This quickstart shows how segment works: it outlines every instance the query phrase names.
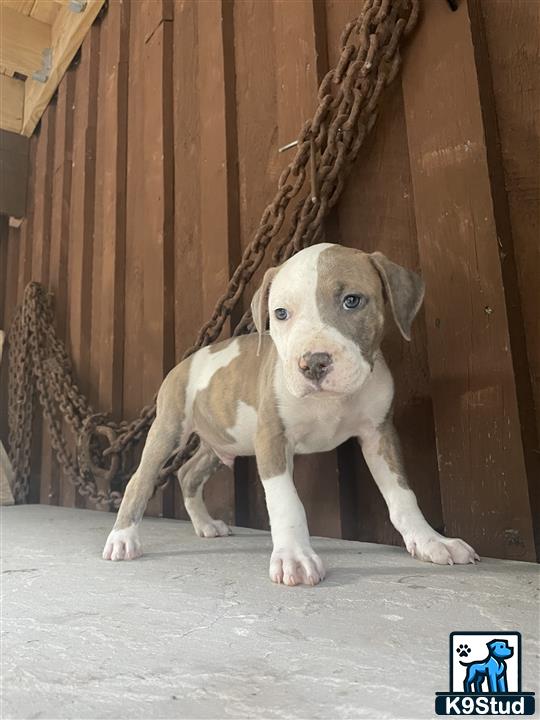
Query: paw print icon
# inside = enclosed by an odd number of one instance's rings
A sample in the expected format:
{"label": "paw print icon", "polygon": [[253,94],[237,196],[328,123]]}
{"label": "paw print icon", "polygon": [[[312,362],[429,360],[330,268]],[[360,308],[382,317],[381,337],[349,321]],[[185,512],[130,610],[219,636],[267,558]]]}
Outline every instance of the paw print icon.
{"label": "paw print icon", "polygon": [[471,651],[471,648],[466,644],[460,644],[456,649],[457,654],[461,657],[468,657]]}

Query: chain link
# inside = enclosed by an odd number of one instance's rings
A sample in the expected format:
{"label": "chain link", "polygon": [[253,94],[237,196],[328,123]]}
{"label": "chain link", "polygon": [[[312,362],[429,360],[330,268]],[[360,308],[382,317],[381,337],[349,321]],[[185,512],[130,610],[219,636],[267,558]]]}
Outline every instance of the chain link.
{"label": "chain link", "polygon": [[[276,195],[264,211],[259,226],[231,278],[226,291],[217,302],[211,318],[201,328],[194,345],[185,352],[183,358],[218,339],[226,322],[264,258],[269,244],[275,241],[271,264],[280,264],[303,248],[320,241],[323,233],[323,221],[340,196],[348,173],[366,136],[374,125],[382,90],[396,77],[400,64],[399,46],[402,36],[410,33],[418,18],[419,0],[366,0],[362,14],[344,28],[340,41],[341,52],[336,66],[327,73],[320,85],[316,113],[303,126],[296,144],[295,156],[279,177]],[[15,315],[8,339],[9,376],[8,393],[9,454],[15,472],[14,497],[19,504],[27,499],[29,487],[33,412],[36,395],[49,428],[51,443],[63,473],[79,492],[97,505],[118,506],[127,483],[134,470],[133,449],[145,436],[156,415],[155,401],[144,408],[134,421],[116,423],[108,416],[95,413],[75,383],[69,358],[54,329],[52,298],[40,284],[32,282],[25,289],[23,300]],[[198,437],[193,435],[184,449],[171,457],[160,473],[161,485],[191,456],[198,446]],[[253,331],[252,315],[246,311],[233,333],[238,335]],[[76,439],[76,453],[70,451],[65,435],[68,427]],[[288,217],[289,204],[300,195]],[[286,224],[288,229],[277,239]]]}

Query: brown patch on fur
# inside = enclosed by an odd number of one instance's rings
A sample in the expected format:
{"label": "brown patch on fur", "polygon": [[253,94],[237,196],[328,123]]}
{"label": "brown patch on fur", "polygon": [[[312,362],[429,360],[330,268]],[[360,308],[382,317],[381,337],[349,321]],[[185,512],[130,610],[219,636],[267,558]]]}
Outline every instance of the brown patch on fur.
{"label": "brown patch on fur", "polygon": [[388,415],[378,428],[380,432],[380,438],[378,451],[379,455],[383,457],[391,471],[397,475],[397,481],[399,486],[405,489],[409,488],[405,473],[402,452],[399,437],[393,423],[390,410]]}
{"label": "brown patch on fur", "polygon": [[[199,433],[210,447],[222,448],[235,443],[235,439],[227,431],[235,426],[239,401],[257,410],[259,396],[258,381],[263,356],[257,357],[258,336],[252,334],[231,339],[212,347],[210,351],[214,353],[223,350],[234,341],[241,343],[241,352],[227,366],[219,369],[212,377],[207,388],[197,393],[194,400],[193,415],[194,430]],[[270,338],[266,336],[263,342],[273,344]]]}
{"label": "brown patch on fur", "polygon": [[[277,352],[270,336],[266,333],[259,336],[253,334],[236,338],[241,344],[241,353],[225,367],[218,370],[212,378],[207,388],[198,393],[195,398],[193,412],[194,428],[211,448],[223,448],[236,443],[235,438],[227,431],[236,425],[239,400],[255,409],[259,419],[255,441],[258,468],[261,477],[266,478],[281,474],[285,471],[287,463],[286,455],[287,443],[284,427],[278,409],[273,384],[273,376],[277,359]],[[212,353],[226,348],[232,340],[212,347]],[[263,352],[257,355],[258,341],[262,342]]]}
{"label": "brown patch on fur", "polygon": [[[384,326],[384,301],[380,277],[366,253],[341,246],[334,246],[322,251],[319,256],[317,270],[318,276],[316,292],[316,300],[319,313],[324,323],[334,327],[346,337],[350,339],[358,345],[365,360],[373,365],[375,353],[379,347],[382,339]],[[345,310],[342,306],[343,298],[349,294],[362,294],[368,298],[368,303],[364,308],[355,310]]]}

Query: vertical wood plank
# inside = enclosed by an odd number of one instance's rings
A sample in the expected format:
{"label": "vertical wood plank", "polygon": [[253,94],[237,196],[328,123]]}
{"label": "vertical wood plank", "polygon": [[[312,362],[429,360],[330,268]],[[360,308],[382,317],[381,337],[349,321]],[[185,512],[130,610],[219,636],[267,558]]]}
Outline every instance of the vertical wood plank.
{"label": "vertical wood plank", "polygon": [[[93,25],[81,47],[81,60],[77,70],[74,100],[74,119],[71,190],[70,203],[70,246],[68,275],[69,281],[69,346],[76,379],[83,394],[88,395],[90,384],[89,375],[91,332],[92,267],[94,220],[95,166],[97,104],[95,100],[98,87],[99,59],[99,25]],[[62,500],[64,505],[84,507],[84,498],[63,478],[62,487]]]}
{"label": "vertical wood plank", "polygon": [[[49,278],[53,171],[56,105],[54,100],[42,115],[35,160],[35,193],[32,201],[34,205],[32,229],[32,280],[37,281],[47,286]],[[43,422],[41,407],[36,395],[34,422],[32,431],[31,484],[33,497],[45,503],[49,503],[50,487],[52,476],[52,468],[50,461],[48,430]]]}
{"label": "vertical wood plank", "polygon": [[[234,22],[238,144],[239,201],[240,219],[239,235],[242,251],[248,246],[254,235],[264,209],[274,193],[278,178],[286,158],[278,154],[277,121],[277,93],[274,34],[268,31],[274,24],[274,5],[271,1],[262,3],[255,0],[235,4]],[[263,489],[258,476],[255,458],[237,460],[235,471],[235,494],[236,524],[268,529],[268,519]],[[266,266],[258,271],[246,289],[242,302],[243,312],[249,308],[251,298],[261,281]]]}
{"label": "vertical wood plank", "polygon": [[42,116],[35,161],[35,191],[33,201],[34,209],[33,213],[32,272],[32,279],[42,283],[48,286],[51,232],[52,188],[56,108],[56,103],[54,99]]}
{"label": "vertical wood plank", "polygon": [[[200,212],[203,279],[202,297],[204,318],[209,318],[216,301],[225,289],[228,282],[230,270],[238,256],[237,165],[236,148],[231,146],[236,131],[234,105],[234,69],[231,65],[232,45],[233,41],[231,19],[232,3],[227,0],[219,0],[213,3],[202,3],[198,4],[199,26],[198,45],[199,65],[200,175]],[[231,331],[228,324],[224,332]]]}
{"label": "vertical wood plank", "polygon": [[[228,0],[219,0],[218,2],[197,4],[197,17],[198,39],[196,61],[198,73],[199,145],[199,224],[201,276],[201,310],[204,321],[210,316],[216,301],[226,288],[232,267],[236,265],[239,259],[236,129],[234,70],[233,4]],[[232,509],[234,505],[234,490],[231,473],[220,470],[211,481],[205,494],[210,513],[228,522],[232,521]],[[227,323],[224,333],[229,334],[231,326]],[[186,12],[181,4],[180,11]]]}
{"label": "vertical wood plank", "polygon": [[7,273],[7,269],[9,249],[9,225],[7,216],[0,216],[0,329],[5,330],[6,298]]}
{"label": "vertical wood plank", "polygon": [[[9,309],[11,301],[10,293],[12,283],[9,283],[8,271],[13,269],[13,238],[10,239],[10,229],[7,216],[0,216],[0,330],[7,333],[9,318]],[[6,352],[8,346],[4,345],[3,356],[3,360],[0,364],[0,398],[4,399],[7,395],[7,357]],[[0,440],[6,444],[7,440],[7,413],[0,410]]]}
{"label": "vertical wood plank", "polygon": [[99,29],[94,25],[83,44],[80,64],[77,70],[74,103],[74,119],[71,196],[69,276],[70,301],[69,306],[70,348],[76,374],[83,392],[88,392],[91,325],[92,263],[93,250],[96,134],[97,105],[95,101],[98,87],[99,53]]}
{"label": "vertical wood plank", "polygon": [[[200,147],[198,55],[198,5],[187,0],[176,0],[174,7],[173,41],[174,57],[173,89],[174,95],[174,252],[174,310],[175,362],[179,363],[184,353],[191,344],[204,321],[202,295],[202,276],[200,216]],[[179,518],[188,519],[182,500],[180,488],[175,487],[174,515]]]}
{"label": "vertical wood plank", "polygon": [[[144,62],[145,92],[144,132],[145,140],[143,153],[145,170],[145,207],[146,223],[145,230],[143,287],[144,307],[144,342],[147,349],[144,357],[143,378],[143,391],[145,400],[149,402],[157,391],[165,374],[174,364],[173,305],[172,299],[173,289],[173,172],[172,153],[173,141],[172,118],[172,24],[167,14],[170,3],[160,1],[146,7],[145,29],[146,35]],[[154,16],[161,4],[163,15],[156,28]]]}
{"label": "vertical wood plank", "polygon": [[144,35],[142,23],[142,3],[130,3],[129,31],[130,35],[129,49],[128,105],[127,152],[125,270],[123,380],[123,414],[125,419],[130,420],[138,414],[143,405],[142,384],[143,360],[143,339],[142,332],[143,310],[143,263],[142,256],[144,244],[144,210],[142,201],[144,190],[144,165],[142,151],[144,140],[144,114],[145,101],[143,92],[144,86]]}
{"label": "vertical wood plank", "polygon": [[423,20],[408,51],[403,78],[404,96],[421,265],[427,284],[425,309],[444,521],[448,534],[465,536],[481,554],[533,560],[535,556],[531,518],[519,420],[492,194],[468,3],[461,3],[457,12],[449,15],[443,3],[427,3]]}
{"label": "vertical wood plank", "polygon": [[[56,329],[59,338],[64,342],[66,335],[67,303],[70,201],[72,168],[73,119],[75,75],[74,70],[68,70],[58,88],[55,129],[52,186],[49,286],[54,298],[54,313]],[[42,458],[48,480],[46,484],[42,481],[42,501],[51,504],[60,504],[61,470],[55,459],[53,450],[50,445],[50,439],[45,439]]]}
{"label": "vertical wood plank", "polygon": [[20,227],[20,240],[21,246],[19,254],[18,280],[17,291],[17,305],[22,301],[24,290],[31,278],[32,266],[32,235],[34,206],[33,199],[35,195],[35,162],[39,128],[30,140],[29,163],[28,188],[28,212]]}
{"label": "vertical wood plank", "polygon": [[[143,319],[143,342],[145,348],[142,379],[144,403],[151,402],[165,375],[174,364],[173,241],[173,166],[172,83],[172,2],[161,0],[152,4],[145,4],[143,23],[145,37],[144,56],[144,89],[145,104],[143,132],[145,140],[143,152],[145,177],[144,194],[145,222],[145,238],[143,246]],[[174,487],[170,485],[162,492],[157,492],[148,511],[156,510],[158,515],[173,516]]]}
{"label": "vertical wood plank", "polygon": [[501,264],[505,289],[522,430],[536,540],[537,554],[540,558],[540,456],[539,448],[540,430],[540,317],[537,310],[540,273],[540,174],[538,170],[540,155],[540,79],[537,71],[540,61],[540,5],[522,0],[512,3],[496,0],[474,5],[474,25],[485,39],[485,44],[476,42],[476,50],[484,55],[483,68],[488,68],[490,77],[480,79],[480,89],[484,91],[484,115],[492,136],[488,141],[492,181],[499,192],[494,199],[501,250]]}
{"label": "vertical wood plank", "polygon": [[107,43],[103,49],[101,61],[104,67],[103,108],[104,121],[103,125],[102,150],[110,165],[110,170],[103,175],[103,204],[100,214],[103,259],[101,277],[101,332],[99,346],[101,350],[99,381],[99,407],[101,412],[108,412],[118,419],[122,417],[122,378],[124,319],[123,314],[126,225],[126,175],[129,29],[130,3],[118,2],[109,7],[106,19],[107,29]]}
{"label": "vertical wood plank", "polygon": [[107,108],[104,95],[104,86],[107,76],[104,59],[108,42],[109,14],[108,10],[99,23],[99,67],[96,75],[93,101],[96,107],[95,118],[94,175],[92,203],[93,209],[91,252],[89,260],[91,277],[88,321],[89,325],[88,332],[92,340],[87,349],[88,357],[87,366],[86,391],[88,400],[92,407],[99,411],[99,374],[103,355],[101,344],[98,340],[101,336],[102,309],[101,304],[102,295],[101,282],[103,267],[102,258],[103,244],[102,220],[104,197],[104,178],[110,171],[111,158],[105,154],[103,139],[110,130],[107,124]]}
{"label": "vertical wood plank", "polygon": [[[32,137],[30,143],[28,189],[28,197],[32,199],[28,203],[28,211],[26,219],[21,224],[18,272],[17,298],[16,306],[22,302],[25,288],[32,278],[33,238],[34,227],[33,223],[34,211],[33,198],[35,197],[36,179],[35,165],[36,155],[41,129],[41,125],[39,132]],[[33,423],[33,437],[34,441],[31,453],[29,492],[29,500],[33,502],[39,501],[39,478],[36,473],[36,462],[40,452],[41,432],[38,427],[35,412]]]}
{"label": "vertical wood plank", "polygon": [[[4,298],[4,310],[2,314],[2,330],[9,331],[10,326],[17,303],[18,279],[20,240],[21,231],[17,228],[10,227],[5,230],[6,234],[0,241],[6,249],[5,258],[5,284],[0,286],[0,292]],[[7,415],[6,407],[7,399],[8,365],[4,348],[4,359],[0,366],[0,399],[2,403],[2,410],[0,414],[0,437],[7,447],[8,436]]]}
{"label": "vertical wood plank", "polygon": [[69,253],[70,207],[72,172],[75,70],[68,70],[58,88],[57,107],[55,129],[52,194],[51,231],[49,286],[54,296],[56,330],[60,339],[65,340],[67,320],[68,258]]}
{"label": "vertical wood plank", "polygon": [[9,227],[6,240],[7,249],[6,266],[6,278],[5,285],[0,290],[4,296],[4,311],[2,316],[3,320],[2,330],[9,331],[18,300],[18,286],[19,256],[21,248],[21,229],[17,228]]}

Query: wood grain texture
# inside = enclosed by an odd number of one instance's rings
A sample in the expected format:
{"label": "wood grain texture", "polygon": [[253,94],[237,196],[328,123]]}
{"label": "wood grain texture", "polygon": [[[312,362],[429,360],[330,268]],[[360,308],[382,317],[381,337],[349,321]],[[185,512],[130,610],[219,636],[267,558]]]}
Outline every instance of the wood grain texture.
{"label": "wood grain texture", "polygon": [[[7,301],[6,294],[8,257],[9,251],[8,247],[9,243],[9,218],[5,216],[0,216],[0,329],[5,332],[5,318]],[[5,334],[2,338],[2,348],[5,341]],[[1,363],[1,354],[0,361]]]}
{"label": "wood grain texture", "polygon": [[[5,332],[9,331],[12,319],[17,303],[19,260],[21,229],[9,227],[6,219],[0,222],[2,230],[0,240],[2,247],[1,260],[5,265],[5,283],[0,286],[0,293],[3,297],[3,310],[1,318],[2,328]],[[4,343],[3,360],[0,364],[0,396],[3,408],[7,395],[8,371],[7,355],[8,344]],[[8,435],[7,412],[1,411],[0,416],[0,439],[6,448],[8,447]]]}
{"label": "wood grain texture", "polygon": [[[235,84],[234,67],[233,4],[227,0],[220,0],[214,3],[201,3],[197,5],[198,39],[197,51],[199,122],[199,191],[200,213],[199,217],[201,276],[202,316],[208,319],[216,302],[226,289],[231,271],[239,260],[238,178],[237,173]],[[229,522],[234,519],[234,488],[230,471],[220,470],[209,484],[205,494],[210,513]],[[227,337],[231,330],[230,322],[226,322],[222,337]]]}
{"label": "wood grain texture", "polygon": [[102,259],[100,281],[95,283],[101,296],[100,343],[98,401],[100,410],[111,413],[117,420],[122,417],[123,402],[122,385],[124,321],[123,305],[125,289],[124,278],[126,231],[126,189],[128,77],[130,3],[118,1],[111,6],[103,29],[107,34],[101,57],[101,133],[98,137],[98,149],[102,154],[105,167],[102,180],[102,206],[96,208],[101,236]]}
{"label": "wood grain texture", "polygon": [[444,521],[448,534],[465,536],[481,553],[512,558],[535,559],[526,473],[520,437],[519,418],[494,210],[468,5],[463,2],[449,23],[444,4],[427,4],[425,18],[410,49],[403,80],[407,126],[421,267],[427,283],[425,309]]}
{"label": "wood grain texture", "polygon": [[31,278],[32,258],[32,232],[33,224],[34,204],[31,199],[35,196],[35,163],[37,144],[37,140],[35,137],[30,140],[29,157],[28,190],[28,207],[26,216],[20,227],[20,242],[19,261],[17,281],[17,304],[22,301],[24,290]]}
{"label": "wood grain texture", "polygon": [[485,35],[483,66],[490,76],[482,84],[490,93],[482,102],[490,114],[489,122],[493,137],[492,172],[499,193],[494,197],[495,207],[499,210],[498,235],[501,245],[501,261],[509,319],[509,325],[520,410],[520,421],[529,479],[529,489],[534,517],[537,553],[540,557],[540,315],[537,310],[540,272],[540,114],[540,79],[537,71],[540,61],[540,4],[520,0],[514,3],[498,0],[475,5],[478,30]]}
{"label": "wood grain texture", "polygon": [[[32,262],[31,279],[48,286],[51,236],[52,192],[56,107],[56,103],[51,103],[42,118],[38,135],[35,162],[35,184],[34,207],[32,227]],[[48,431],[40,412],[36,412],[34,420],[33,431],[34,442],[32,448],[31,477],[31,487],[39,488],[39,502],[49,503],[52,492],[52,466]],[[36,397],[36,410],[40,407]]]}
{"label": "wood grain texture", "polygon": [[[49,270],[49,288],[53,295],[55,315],[56,331],[61,339],[65,340],[67,331],[68,269],[70,222],[70,202],[71,192],[75,77],[73,71],[68,71],[59,85],[56,108],[52,185],[51,232]],[[62,488],[61,471],[49,442],[44,442],[42,462],[49,476],[47,488],[47,503],[52,504],[61,504],[61,492]]]}
{"label": "wood grain texture", "polygon": [[[202,267],[201,262],[199,174],[200,134],[198,91],[198,13],[196,4],[183,0],[176,0],[174,5],[173,44],[174,57],[173,88],[174,220],[174,326],[175,362],[179,363],[185,351],[190,347],[197,332],[204,320],[202,305]],[[174,516],[183,519],[187,519],[180,489],[176,486],[174,490]]]}
{"label": "wood grain texture", "polygon": [[[74,96],[73,137],[69,238],[70,248],[68,262],[68,324],[69,348],[77,381],[82,392],[88,396],[91,386],[91,379],[89,370],[90,360],[91,335],[94,228],[96,137],[97,106],[94,100],[97,93],[99,66],[99,27],[93,26],[83,43]],[[62,494],[68,504],[75,502],[84,507],[84,498],[67,482],[63,482]]]}
{"label": "wood grain texture", "polygon": [[[145,106],[143,132],[145,139],[143,152],[145,179],[144,191],[145,231],[146,235],[143,251],[143,343],[145,348],[142,381],[144,402],[150,402],[157,392],[164,377],[174,364],[174,305],[173,301],[174,265],[173,226],[174,220],[173,197],[173,156],[171,150],[173,146],[172,105],[172,2],[163,1],[145,5],[144,28],[145,38],[144,61],[144,88]],[[174,489],[170,484],[154,498],[153,503],[162,505],[158,514],[173,517]]]}

